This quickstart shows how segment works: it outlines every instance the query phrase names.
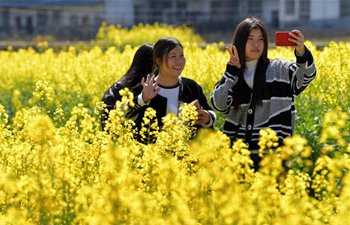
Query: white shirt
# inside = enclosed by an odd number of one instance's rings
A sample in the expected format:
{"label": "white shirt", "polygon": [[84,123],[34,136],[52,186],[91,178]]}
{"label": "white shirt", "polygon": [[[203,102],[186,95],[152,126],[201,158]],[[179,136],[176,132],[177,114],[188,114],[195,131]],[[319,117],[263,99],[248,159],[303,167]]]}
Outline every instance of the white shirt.
{"label": "white shirt", "polygon": [[178,85],[174,87],[169,87],[171,88],[160,86],[159,84],[160,90],[160,91],[158,94],[166,98],[167,98],[167,103],[166,114],[170,113],[174,113],[176,115],[178,114],[179,104],[179,92],[180,86]]}
{"label": "white shirt", "polygon": [[247,67],[245,71],[244,72],[244,77],[245,81],[250,88],[253,88],[254,82],[254,77],[258,61],[258,58],[257,60],[253,60],[248,62],[246,62],[246,67]]}

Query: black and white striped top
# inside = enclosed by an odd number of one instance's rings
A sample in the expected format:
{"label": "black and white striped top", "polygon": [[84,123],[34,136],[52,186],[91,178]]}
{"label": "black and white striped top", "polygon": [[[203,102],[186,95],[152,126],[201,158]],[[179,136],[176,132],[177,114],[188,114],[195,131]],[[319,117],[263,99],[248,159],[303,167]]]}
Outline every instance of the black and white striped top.
{"label": "black and white striped top", "polygon": [[310,83],[316,77],[316,69],[311,52],[305,46],[305,52],[303,56],[296,56],[296,63],[278,59],[271,60],[266,69],[266,80],[263,93],[262,104],[251,105],[252,89],[244,82],[238,82],[239,79],[243,79],[239,73],[239,69],[233,66],[228,65],[221,79],[216,86],[210,97],[213,106],[217,110],[227,114],[223,129],[223,132],[229,136],[231,140],[242,139],[248,144],[250,149],[258,150],[259,130],[265,128],[270,128],[276,131],[281,144],[285,137],[293,135],[295,119],[294,97],[301,93]]}

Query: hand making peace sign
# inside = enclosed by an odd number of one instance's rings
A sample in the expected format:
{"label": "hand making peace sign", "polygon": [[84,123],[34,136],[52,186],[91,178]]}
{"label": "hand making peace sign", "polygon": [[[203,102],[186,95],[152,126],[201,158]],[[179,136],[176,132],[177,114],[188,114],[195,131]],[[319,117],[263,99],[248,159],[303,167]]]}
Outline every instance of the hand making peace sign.
{"label": "hand making peace sign", "polygon": [[232,45],[232,48],[228,47],[226,47],[227,51],[229,52],[230,58],[228,62],[226,63],[233,66],[234,66],[238,68],[241,68],[241,65],[237,49],[236,49],[235,45]]}

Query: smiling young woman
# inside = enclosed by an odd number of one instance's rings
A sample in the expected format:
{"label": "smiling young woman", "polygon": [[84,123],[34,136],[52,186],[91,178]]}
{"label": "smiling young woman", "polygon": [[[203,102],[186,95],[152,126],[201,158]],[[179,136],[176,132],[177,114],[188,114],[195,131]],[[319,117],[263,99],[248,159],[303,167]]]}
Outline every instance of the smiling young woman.
{"label": "smiling young woman", "polygon": [[217,115],[209,104],[200,85],[193,80],[180,77],[186,63],[183,47],[179,41],[174,38],[169,37],[158,40],[154,46],[153,53],[153,60],[156,66],[156,68],[153,74],[149,74],[146,79],[142,79],[141,84],[130,90],[134,93],[135,99],[134,98],[135,107],[130,110],[126,116],[129,118],[133,118],[138,129],[141,127],[142,119],[147,108],[151,107],[156,110],[156,115],[159,127],[162,127],[162,119],[166,114],[171,113],[178,115],[179,107],[184,103],[192,103],[197,107],[198,119],[195,123],[197,127],[212,127]]}

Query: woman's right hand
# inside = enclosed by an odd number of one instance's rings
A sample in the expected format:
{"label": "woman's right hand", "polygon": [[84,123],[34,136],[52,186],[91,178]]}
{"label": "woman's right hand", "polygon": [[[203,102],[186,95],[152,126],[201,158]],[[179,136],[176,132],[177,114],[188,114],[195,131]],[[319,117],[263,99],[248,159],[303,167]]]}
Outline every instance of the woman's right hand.
{"label": "woman's right hand", "polygon": [[239,57],[238,52],[235,46],[236,45],[232,45],[232,48],[228,47],[226,48],[230,56],[230,58],[228,62],[226,63],[233,66],[234,66],[238,68],[241,68],[240,60]]}
{"label": "woman's right hand", "polygon": [[158,83],[159,82],[155,81],[156,76],[153,73],[152,77],[149,73],[146,78],[146,80],[143,78],[142,77],[141,84],[143,86],[142,95],[143,101],[146,103],[150,101],[152,99],[159,93],[160,89],[160,87],[158,87]]}

